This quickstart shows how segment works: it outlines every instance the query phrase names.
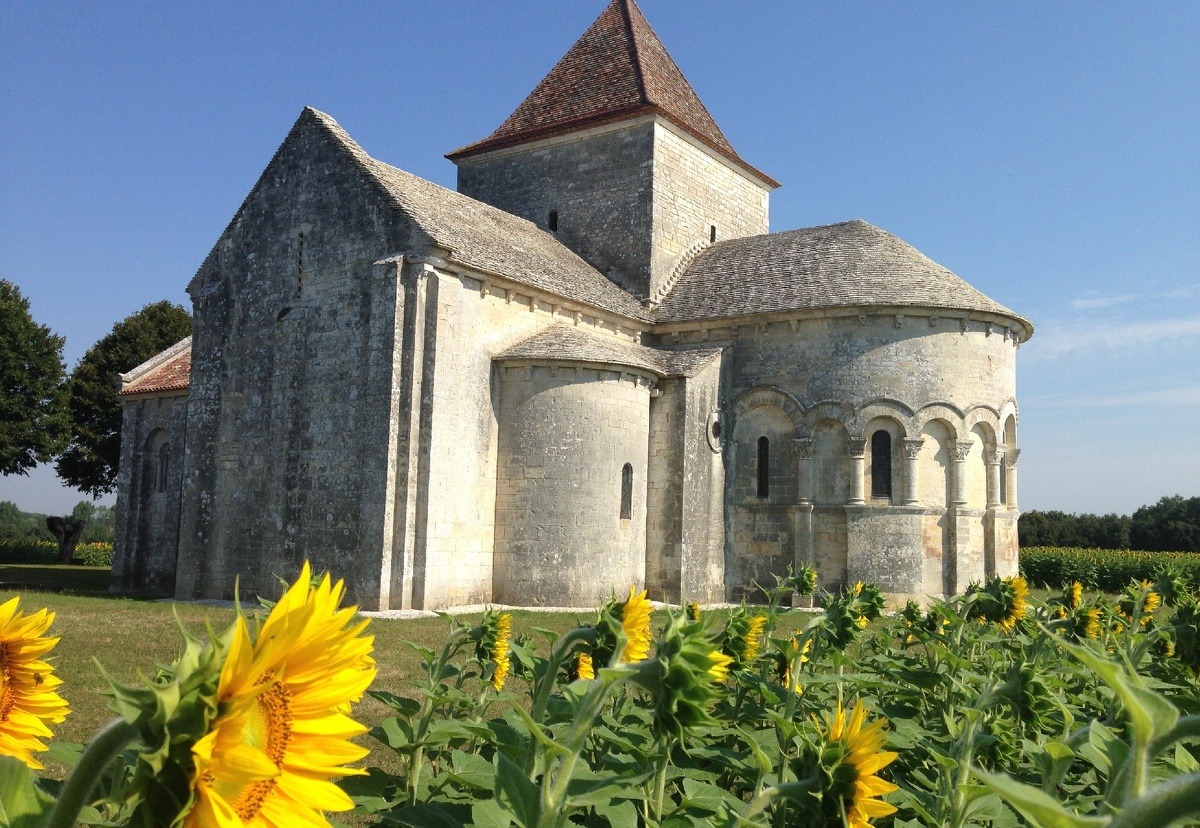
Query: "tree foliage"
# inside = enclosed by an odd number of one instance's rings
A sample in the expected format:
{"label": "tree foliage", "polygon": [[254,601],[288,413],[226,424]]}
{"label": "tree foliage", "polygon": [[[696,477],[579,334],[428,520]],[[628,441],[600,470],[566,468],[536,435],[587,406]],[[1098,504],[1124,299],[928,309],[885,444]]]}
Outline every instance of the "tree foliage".
{"label": "tree foliage", "polygon": [[68,428],[62,352],[64,339],[53,334],[48,327],[36,323],[30,315],[28,302],[13,283],[0,279],[0,475],[24,474],[42,462],[46,462],[65,445]]}
{"label": "tree foliage", "polygon": [[89,349],[72,372],[68,386],[71,426],[70,443],[56,463],[59,477],[68,484],[96,496],[112,491],[115,487],[120,451],[121,407],[116,396],[119,374],[130,370],[188,335],[191,329],[191,319],[185,308],[163,301],[148,306],[115,325],[112,331]]}
{"label": "tree foliage", "polygon": [[1088,514],[1069,514],[1058,511],[1040,511],[1034,510],[1021,515],[1018,526],[1019,540],[1021,546],[1071,547],[1101,549],[1130,549],[1130,520],[1128,516],[1113,514],[1100,515]]}
{"label": "tree foliage", "polygon": [[1200,551],[1200,497],[1185,498],[1177,495],[1162,498],[1156,504],[1141,507],[1134,513],[1131,523],[1131,541],[1136,548],[1154,551]]}

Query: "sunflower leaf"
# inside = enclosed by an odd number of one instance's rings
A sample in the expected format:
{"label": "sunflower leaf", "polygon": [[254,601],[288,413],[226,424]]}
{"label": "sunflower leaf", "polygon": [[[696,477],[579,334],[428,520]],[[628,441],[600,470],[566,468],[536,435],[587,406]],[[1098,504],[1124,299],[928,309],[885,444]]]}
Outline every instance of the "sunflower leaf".
{"label": "sunflower leaf", "polygon": [[1041,790],[1022,783],[1006,775],[990,773],[977,768],[971,768],[971,772],[1023,815],[1042,828],[1099,828],[1108,824],[1108,818],[1085,816],[1072,813],[1057,801]]}
{"label": "sunflower leaf", "polygon": [[495,799],[504,809],[517,825],[523,828],[533,828],[538,825],[540,814],[540,791],[518,766],[502,753],[496,753],[496,781],[494,793]]}
{"label": "sunflower leaf", "polygon": [[54,805],[54,800],[37,786],[33,773],[25,763],[13,756],[0,756],[0,825],[4,828],[41,828]]}

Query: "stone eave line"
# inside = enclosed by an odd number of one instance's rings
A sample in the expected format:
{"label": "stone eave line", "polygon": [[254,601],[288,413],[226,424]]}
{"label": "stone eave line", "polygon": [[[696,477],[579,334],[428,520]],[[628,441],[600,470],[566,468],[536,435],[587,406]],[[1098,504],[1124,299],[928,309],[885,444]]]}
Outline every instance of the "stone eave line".
{"label": "stone eave line", "polygon": [[171,388],[157,389],[152,391],[138,392],[117,392],[121,402],[125,402],[155,398],[190,396],[190,383],[186,385]]}
{"label": "stone eave line", "polygon": [[138,380],[150,372],[173,359],[191,347],[192,338],[190,335],[125,373],[119,373],[118,378],[121,388]]}
{"label": "stone eave line", "polygon": [[925,305],[846,305],[759,313],[728,317],[719,317],[656,323],[651,333],[658,335],[698,331],[713,331],[724,328],[750,328],[761,325],[826,318],[881,317],[897,317],[952,321],[972,321],[986,324],[990,323],[1009,330],[1020,343],[1028,341],[1033,333],[1032,323],[1019,316],[997,312],[948,307],[936,307]]}
{"label": "stone eave line", "polygon": [[658,368],[653,368],[631,362],[594,360],[583,358],[561,358],[546,356],[495,356],[491,361],[509,367],[542,365],[560,368],[580,368],[602,370],[623,374],[640,374],[657,380],[667,378],[673,375]]}
{"label": "stone eave line", "polygon": [[[439,248],[443,255],[432,255],[427,252],[415,252],[390,257],[377,261],[375,265],[392,264],[401,261],[426,264],[448,276],[468,279],[480,283],[479,292],[482,298],[492,295],[510,302],[524,296],[539,305],[530,312],[540,311],[549,313],[555,318],[568,319],[575,313],[591,317],[598,322],[606,322],[613,328],[612,332],[596,324],[589,327],[606,334],[638,341],[642,335],[652,332],[652,324],[648,320],[631,317],[589,304],[583,301],[533,287],[526,283],[505,275],[489,271],[477,265],[457,259],[453,250]],[[574,324],[583,326],[582,320],[574,320]]]}

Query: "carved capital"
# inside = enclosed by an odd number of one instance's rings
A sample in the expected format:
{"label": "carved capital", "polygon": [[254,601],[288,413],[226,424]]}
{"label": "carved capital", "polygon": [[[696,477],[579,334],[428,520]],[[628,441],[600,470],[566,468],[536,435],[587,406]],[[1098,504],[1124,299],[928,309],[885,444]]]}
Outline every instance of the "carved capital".
{"label": "carved capital", "polygon": [[1009,449],[1006,451],[1007,465],[1008,467],[1014,469],[1017,467],[1018,460],[1021,450],[1019,449]]}
{"label": "carved capital", "polygon": [[795,438],[794,443],[798,457],[805,460],[811,460],[814,456],[814,447],[812,438]]}
{"label": "carved capital", "polygon": [[909,460],[916,460],[924,444],[924,438],[906,438],[901,440],[905,457]]}
{"label": "carved capital", "polygon": [[998,465],[1002,463],[1005,456],[1005,451],[1002,449],[985,452],[984,458],[987,465]]}
{"label": "carved capital", "polygon": [[866,439],[858,438],[851,438],[847,439],[848,450],[850,455],[855,458],[861,458],[865,456]]}
{"label": "carved capital", "polygon": [[953,459],[958,462],[965,461],[973,444],[969,441],[957,441],[952,444],[951,448],[953,455]]}

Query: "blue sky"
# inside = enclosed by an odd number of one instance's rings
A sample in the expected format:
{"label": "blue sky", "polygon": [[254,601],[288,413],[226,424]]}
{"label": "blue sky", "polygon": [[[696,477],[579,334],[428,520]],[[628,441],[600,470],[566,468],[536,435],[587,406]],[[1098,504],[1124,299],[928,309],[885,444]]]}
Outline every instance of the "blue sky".
{"label": "blue sky", "polygon": [[[863,218],[899,236],[1035,323],[1037,333],[1018,353],[1022,508],[1125,513],[1168,494],[1200,495],[1200,35],[1200,3],[966,3],[738,2],[642,0],[645,14],[740,154],[785,185],[772,196],[772,231]],[[68,367],[118,320],[160,298],[188,305],[184,287],[305,104],[331,113],[373,156],[449,187],[455,170],[442,154],[486,135],[506,117],[602,10],[603,0],[502,2],[100,4],[9,2],[0,10],[0,277],[16,282],[30,300],[35,318],[65,336]],[[0,497],[39,511],[67,511],[80,495],[61,489],[50,469],[0,480]]]}

